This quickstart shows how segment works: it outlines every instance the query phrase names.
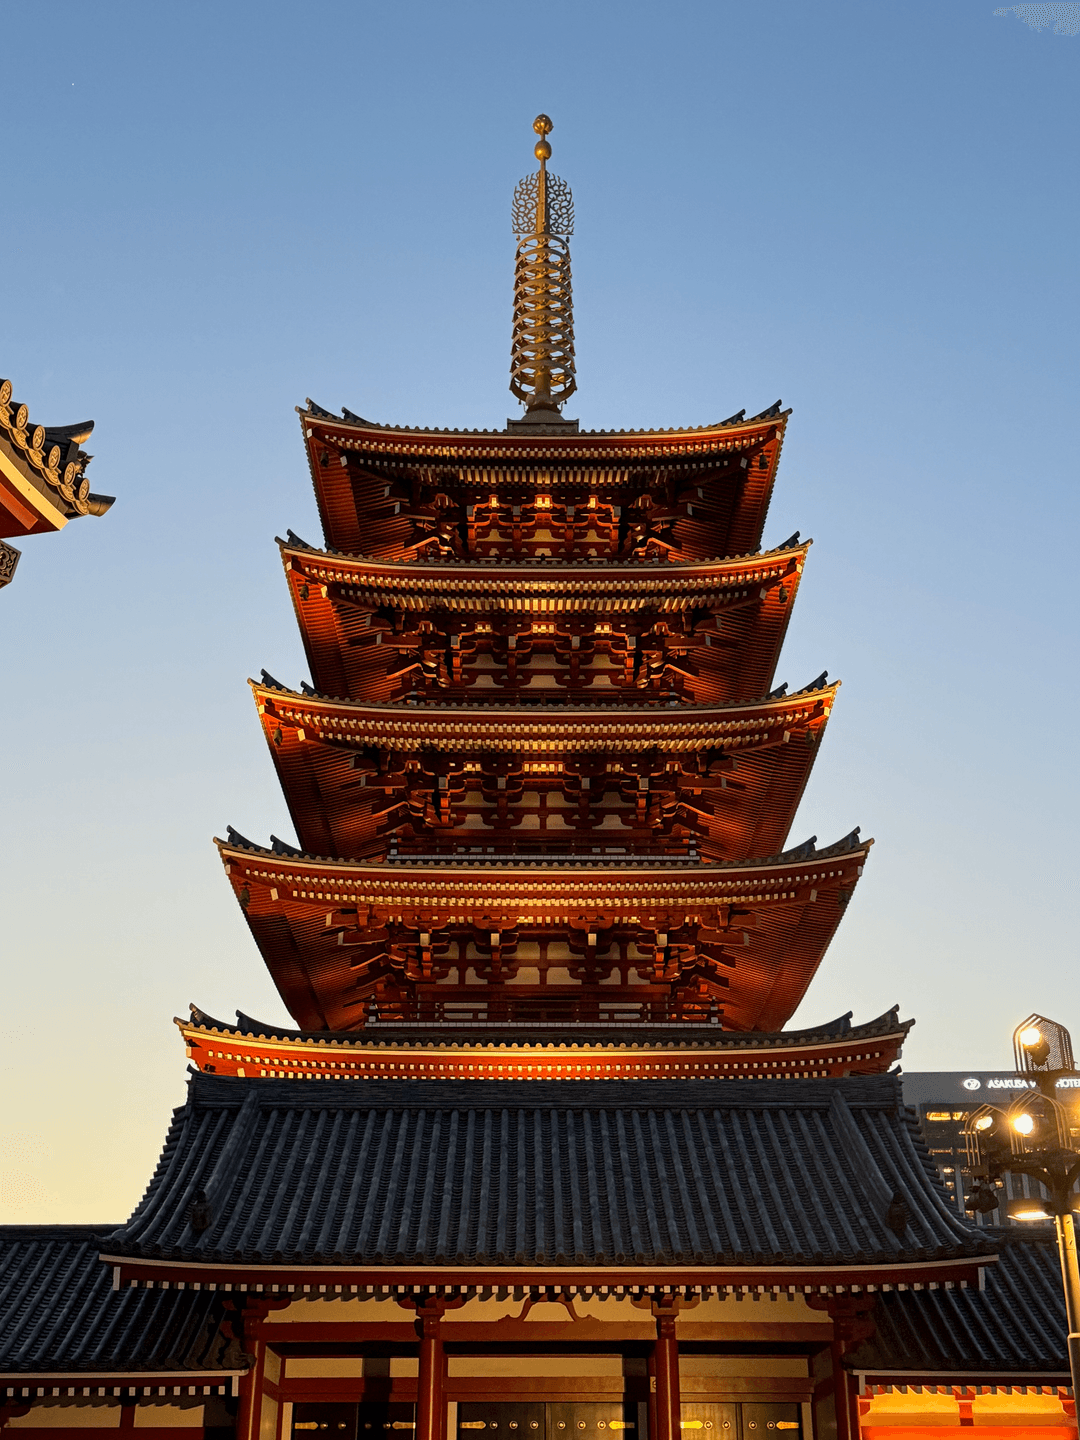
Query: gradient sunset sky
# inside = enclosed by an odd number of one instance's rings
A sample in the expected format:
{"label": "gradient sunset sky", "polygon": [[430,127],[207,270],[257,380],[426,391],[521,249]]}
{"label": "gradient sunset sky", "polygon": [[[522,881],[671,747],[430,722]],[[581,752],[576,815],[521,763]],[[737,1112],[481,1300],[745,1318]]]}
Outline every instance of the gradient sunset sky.
{"label": "gradient sunset sky", "polygon": [[831,842],[857,825],[877,840],[866,875],[795,1023],[875,1016],[895,1003],[919,1021],[904,1056],[907,1069],[1005,1068],[1015,1020],[1039,1010],[1080,1029],[1076,959],[1076,689],[1078,96],[1080,5],[1018,6],[997,14],[991,0],[699,0],[530,6],[485,0],[348,3],[344,0],[6,0],[3,27],[0,369],[39,424],[94,419],[92,489],[119,497],[110,514],[25,543],[15,583],[0,594],[4,705],[0,1219],[120,1222],[138,1201],[185,1083],[185,1056],[170,1020],[188,1006],[288,1023],[210,844],[231,823],[251,838],[293,837],[244,679],[264,667],[291,686],[308,677],[273,539],[288,527],[317,544],[319,529],[294,407],[306,398],[392,424],[492,428],[518,410],[507,391],[513,251],[509,196],[532,162],[534,114],[554,118],[552,168],[572,184],[578,217],[573,247],[579,391],[568,409],[586,428],[698,425],[782,400],[794,408],[765,537],[770,546],[797,530],[815,539],[778,678],[798,688],[826,669],[845,684],[791,839]]}

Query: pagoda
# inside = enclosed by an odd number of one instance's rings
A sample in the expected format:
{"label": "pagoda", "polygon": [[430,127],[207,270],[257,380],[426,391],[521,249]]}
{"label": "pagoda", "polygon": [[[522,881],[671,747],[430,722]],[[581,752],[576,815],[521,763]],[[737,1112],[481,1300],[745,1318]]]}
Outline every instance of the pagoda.
{"label": "pagoda", "polygon": [[856,889],[870,845],[855,831],[825,847],[787,838],[838,691],[824,674],[791,694],[773,676],[809,547],[796,535],[770,551],[759,548],[789,413],[779,406],[694,429],[586,432],[563,412],[576,387],[569,246],[574,214],[569,187],[549,170],[551,121],[537,117],[537,170],[518,185],[511,388],[523,411],[498,431],[408,430],[307,404],[299,416],[324,532],[321,548],[290,534],[278,543],[313,682],[292,690],[264,672],[252,692],[299,842],[256,845],[233,830],[217,844],[232,888],[294,1027],[192,1013],[179,1022],[192,1074],[144,1197],[126,1223],[93,1227],[0,1227],[0,1423],[75,1440],[89,1427],[137,1428],[160,1440],[468,1440],[668,1440],[696,1430],[707,1440],[914,1440],[980,1423],[984,1440],[1077,1439],[1049,1244],[972,1226],[953,1208],[892,1070],[910,1025],[897,1014],[786,1030]]}
{"label": "pagoda", "polygon": [[709,1025],[725,1032],[778,1032],[799,1005],[858,883],[870,844],[854,832],[820,850],[814,840],[784,849],[837,693],[825,673],[794,693],[772,681],[809,548],[796,534],[771,551],[759,549],[789,414],[779,405],[703,427],[655,432],[588,432],[561,412],[576,388],[568,239],[574,223],[570,187],[547,171],[549,120],[538,118],[537,171],[519,184],[512,206],[517,245],[511,388],[525,408],[503,431],[427,431],[378,425],[346,410],[340,419],[311,402],[299,413],[325,540],[317,549],[292,534],[278,543],[313,682],[291,691],[264,672],[253,695],[300,845],[254,846],[233,830],[219,847],[231,882],[280,995],[302,1031],[354,1032],[381,1025]]}

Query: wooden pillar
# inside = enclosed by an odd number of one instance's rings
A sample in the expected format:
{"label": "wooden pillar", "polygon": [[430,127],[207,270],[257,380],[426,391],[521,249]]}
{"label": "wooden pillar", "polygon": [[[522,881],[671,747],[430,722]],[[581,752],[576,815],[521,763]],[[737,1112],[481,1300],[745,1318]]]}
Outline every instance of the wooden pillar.
{"label": "wooden pillar", "polygon": [[677,1301],[667,1302],[654,1303],[653,1312],[656,1319],[657,1335],[653,1350],[653,1377],[655,1388],[656,1433],[650,1440],[680,1440],[681,1431],[680,1420],[681,1409],[679,1375],[678,1343],[676,1333]]}
{"label": "wooden pillar", "polygon": [[254,1362],[239,1380],[239,1399],[235,1435],[235,1440],[258,1440],[260,1424],[265,1350],[265,1343],[259,1339],[247,1342],[251,1345]]}
{"label": "wooden pillar", "polygon": [[845,1346],[841,1341],[834,1339],[831,1346],[833,1365],[834,1395],[837,1436],[837,1440],[859,1440],[859,1429],[857,1409],[849,1375],[842,1363]]}
{"label": "wooden pillar", "polygon": [[647,1440],[655,1440],[657,1433],[656,1379],[655,1356],[653,1352],[655,1346],[650,1350],[647,1362],[648,1386],[647,1419]]}
{"label": "wooden pillar", "polygon": [[810,1308],[826,1311],[833,1323],[833,1337],[830,1348],[832,1363],[837,1440],[859,1440],[860,1433],[857,1397],[851,1376],[842,1361],[847,1352],[874,1333],[875,1325],[872,1315],[876,1297],[872,1295],[833,1295],[807,1296],[807,1303]]}
{"label": "wooden pillar", "polygon": [[263,1398],[266,1376],[267,1347],[262,1332],[262,1326],[270,1312],[287,1308],[291,1302],[287,1299],[273,1300],[256,1294],[227,1302],[231,1312],[222,1328],[223,1337],[242,1343],[251,1367],[238,1379],[239,1403],[234,1440],[260,1440]]}
{"label": "wooden pillar", "polygon": [[441,1328],[442,1305],[418,1308],[416,1324],[420,1339],[417,1401],[416,1440],[445,1440],[446,1417],[445,1366]]}

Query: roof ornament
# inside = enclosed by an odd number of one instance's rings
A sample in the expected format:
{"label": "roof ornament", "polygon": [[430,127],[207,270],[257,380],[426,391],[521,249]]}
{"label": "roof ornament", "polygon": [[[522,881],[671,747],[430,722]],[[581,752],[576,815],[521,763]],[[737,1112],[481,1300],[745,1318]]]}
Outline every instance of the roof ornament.
{"label": "roof ornament", "polygon": [[513,229],[518,238],[515,271],[511,375],[510,390],[526,407],[522,423],[564,424],[558,410],[576,388],[573,331],[571,274],[568,238],[572,233],[574,216],[571,189],[560,177],[547,173],[546,164],[552,153],[547,137],[554,125],[543,113],[534,120],[533,129],[540,137],[534,149],[540,170],[520,180],[513,197]]}

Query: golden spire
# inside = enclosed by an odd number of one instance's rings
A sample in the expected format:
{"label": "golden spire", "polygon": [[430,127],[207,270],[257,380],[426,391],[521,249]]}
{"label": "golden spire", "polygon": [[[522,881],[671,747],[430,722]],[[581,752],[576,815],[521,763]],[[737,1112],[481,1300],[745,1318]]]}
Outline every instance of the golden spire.
{"label": "golden spire", "polygon": [[573,231],[573,201],[569,186],[560,178],[547,172],[546,165],[552,150],[546,137],[553,128],[552,121],[541,113],[532,126],[540,137],[533,151],[541,168],[518,183],[513,197],[513,229],[518,238],[515,273],[511,374],[510,391],[526,405],[525,420],[558,420],[558,408],[576,389],[569,238]]}

